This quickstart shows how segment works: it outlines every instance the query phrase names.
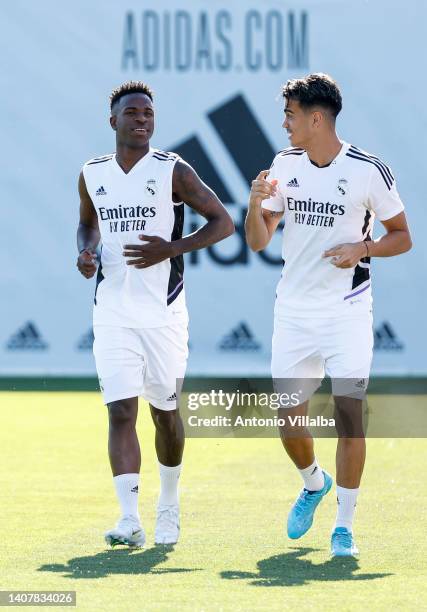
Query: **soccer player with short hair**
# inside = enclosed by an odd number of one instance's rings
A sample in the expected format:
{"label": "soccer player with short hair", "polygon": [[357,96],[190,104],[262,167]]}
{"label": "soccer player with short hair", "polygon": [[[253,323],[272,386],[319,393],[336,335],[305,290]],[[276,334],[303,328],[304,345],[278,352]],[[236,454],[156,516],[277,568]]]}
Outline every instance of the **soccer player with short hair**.
{"label": "soccer player with short hair", "polygon": [[[188,352],[188,317],[185,300],[183,269],[183,254],[218,242],[235,232],[231,218],[215,194],[201,180],[193,169],[176,154],[151,148],[150,141],[154,128],[153,92],[145,83],[130,81],[113,91],[110,98],[111,115],[110,124],[116,135],[116,153],[88,160],[79,176],[80,218],[77,235],[79,255],[76,266],[86,279],[94,276],[98,263],[96,249],[101,240],[102,246],[97,276],[93,314],[95,360],[104,401],[108,405],[109,427],[108,448],[114,483],[121,510],[121,517],[115,528],[106,533],[105,540],[112,545],[143,546],[145,538],[138,511],[139,477],[141,458],[136,428],[138,396],[142,395],[149,403],[155,427],[155,443],[159,466],[161,487],[155,533],[155,543],[174,544],[179,536],[178,480],[180,475],[184,443],[184,432],[176,395],[176,380],[184,377]],[[183,237],[184,202],[206,219],[206,224],[190,235]]]}
{"label": "soccer player with short hair", "polygon": [[[377,157],[341,140],[336,133],[336,118],[342,107],[341,93],[336,82],[326,74],[312,74],[304,78],[289,80],[283,89],[285,119],[283,125],[287,132],[292,146],[280,152],[274,159],[269,171],[263,170],[252,183],[246,225],[247,242],[252,250],[259,251],[267,247],[282,217],[284,221],[282,252],[284,267],[277,289],[272,346],[272,376],[275,381],[293,380],[320,381],[326,374],[332,378],[338,436],[336,459],[337,514],[330,547],[334,556],[354,555],[358,552],[354,541],[352,523],[366,454],[363,430],[360,426],[362,400],[358,392],[366,389],[369,377],[373,346],[370,264],[372,257],[390,257],[406,252],[412,247],[404,211],[391,170]],[[279,430],[284,447],[301,474],[304,486],[288,517],[287,527],[288,537],[296,539],[305,534],[311,526],[316,507],[332,487],[332,477],[321,469],[314,454],[313,441],[307,428],[287,425]],[[308,399],[316,388],[315,384],[292,413],[298,415],[307,415]],[[385,234],[373,241],[372,231],[375,215],[385,228]],[[352,434],[343,425],[350,414],[356,427]],[[345,393],[338,388],[346,380]]]}

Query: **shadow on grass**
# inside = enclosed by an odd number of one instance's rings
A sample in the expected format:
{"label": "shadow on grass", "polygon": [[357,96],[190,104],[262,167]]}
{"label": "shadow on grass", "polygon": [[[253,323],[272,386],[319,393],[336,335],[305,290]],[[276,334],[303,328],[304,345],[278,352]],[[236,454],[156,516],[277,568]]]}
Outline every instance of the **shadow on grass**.
{"label": "shadow on grass", "polygon": [[224,571],[220,573],[221,577],[228,580],[250,580],[249,585],[269,587],[280,586],[301,586],[311,582],[332,581],[357,581],[379,579],[393,574],[388,573],[365,573],[353,574],[359,567],[357,559],[351,557],[332,558],[320,564],[314,564],[309,560],[300,558],[310,553],[321,549],[294,547],[292,551],[260,560],[257,564],[258,573],[234,571]]}
{"label": "shadow on grass", "polygon": [[152,548],[141,551],[141,550],[120,549],[104,551],[95,555],[72,558],[65,564],[45,564],[37,569],[41,572],[54,572],[61,573],[65,578],[84,579],[95,579],[117,574],[157,574],[180,573],[201,571],[197,568],[160,568],[156,567],[168,560],[168,553],[173,551],[174,545],[158,545]]}

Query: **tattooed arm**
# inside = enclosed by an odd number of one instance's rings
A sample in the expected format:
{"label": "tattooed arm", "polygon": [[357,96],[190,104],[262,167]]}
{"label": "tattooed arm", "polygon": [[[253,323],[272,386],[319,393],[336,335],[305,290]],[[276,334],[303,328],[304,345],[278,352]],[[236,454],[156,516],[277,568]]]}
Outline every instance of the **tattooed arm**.
{"label": "tattooed arm", "polygon": [[206,219],[207,223],[192,234],[174,243],[180,254],[209,246],[233,234],[235,230],[233,222],[229,214],[214,192],[202,181],[192,167],[185,162],[179,160],[175,166],[173,177],[173,196],[175,202],[184,202]]}

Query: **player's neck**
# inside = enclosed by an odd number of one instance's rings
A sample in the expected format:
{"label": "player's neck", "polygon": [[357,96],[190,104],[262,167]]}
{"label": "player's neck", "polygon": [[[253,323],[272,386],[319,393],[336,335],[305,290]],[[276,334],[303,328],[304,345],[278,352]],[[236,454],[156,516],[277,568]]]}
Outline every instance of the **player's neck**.
{"label": "player's neck", "polygon": [[322,139],[315,142],[310,142],[305,148],[310,161],[317,166],[321,167],[328,166],[336,157],[342,148],[342,144],[335,132],[329,136],[323,137]]}
{"label": "player's neck", "polygon": [[116,143],[116,160],[119,165],[125,173],[128,173],[138,161],[148,153],[150,147],[148,143],[140,148],[132,148],[124,144]]}

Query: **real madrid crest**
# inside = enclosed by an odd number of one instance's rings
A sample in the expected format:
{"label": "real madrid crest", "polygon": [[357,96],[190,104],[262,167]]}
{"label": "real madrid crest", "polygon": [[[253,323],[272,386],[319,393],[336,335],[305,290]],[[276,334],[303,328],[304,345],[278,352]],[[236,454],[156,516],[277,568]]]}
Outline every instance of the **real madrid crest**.
{"label": "real madrid crest", "polygon": [[146,186],[145,188],[147,193],[152,196],[155,196],[156,192],[156,181],[153,179],[151,179],[147,181]]}
{"label": "real madrid crest", "polygon": [[348,181],[345,179],[339,179],[337,187],[337,193],[342,196],[346,195],[346,194],[348,190]]}

